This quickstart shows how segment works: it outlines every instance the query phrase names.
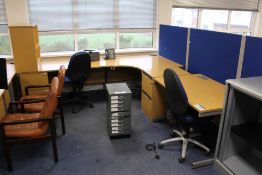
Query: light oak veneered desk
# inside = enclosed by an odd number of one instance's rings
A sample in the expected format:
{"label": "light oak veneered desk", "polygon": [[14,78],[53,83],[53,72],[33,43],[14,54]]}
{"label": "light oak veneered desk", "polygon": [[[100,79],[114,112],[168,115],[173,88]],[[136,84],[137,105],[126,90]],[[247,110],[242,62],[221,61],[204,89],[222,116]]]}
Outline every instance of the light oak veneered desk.
{"label": "light oak veneered desk", "polygon": [[[163,88],[158,87],[163,85],[163,73],[166,68],[170,68],[176,71],[184,85],[188,95],[190,105],[196,109],[199,113],[199,116],[214,115],[220,113],[222,108],[224,96],[224,86],[210,79],[206,80],[199,78],[200,75],[192,75],[180,68],[183,66],[160,56],[152,56],[144,54],[135,55],[117,55],[117,59],[108,60],[100,59],[100,61],[95,61],[91,63],[91,68],[107,68],[112,69],[122,67],[134,68],[141,71],[142,79],[141,106],[143,111],[150,120],[154,121],[165,116],[166,111]],[[25,85],[32,85],[29,83],[36,83],[37,79],[41,85],[45,82],[48,83],[47,72],[53,71],[57,71],[61,65],[65,65],[67,67],[69,62],[69,58],[65,58],[61,59],[47,59],[41,60],[39,67],[38,72],[34,72],[24,73],[20,75],[20,79],[22,90]],[[199,104],[205,108],[205,110],[200,110],[193,105]],[[11,64],[10,70],[14,70],[14,66]]]}
{"label": "light oak veneered desk", "polygon": [[[199,112],[199,117],[201,117],[215,115],[221,114],[223,106],[225,86],[224,85],[209,78],[200,74],[193,74],[189,75],[186,75],[180,76],[180,79],[186,92],[188,97],[189,105]],[[160,85],[164,87],[164,79],[165,78],[161,77],[160,78],[156,78],[156,80]]]}
{"label": "light oak veneered desk", "polygon": [[[157,88],[154,78],[158,77],[162,77],[165,69],[168,68],[172,68],[179,75],[190,74],[183,70],[181,65],[174,62],[163,57],[159,56],[151,56],[147,54],[137,54],[135,55],[117,55],[116,59],[108,60],[101,58],[100,61],[95,61],[91,63],[91,67],[95,69],[96,68],[110,68],[112,69],[122,67],[134,68],[141,71],[142,79],[142,86],[141,105],[143,111],[149,119],[153,121],[164,117],[166,112],[163,95],[163,91]],[[67,68],[69,61],[68,57],[67,59],[58,59],[54,60],[50,59],[42,60],[39,71],[47,72],[59,69],[60,65],[65,65]]]}
{"label": "light oak veneered desk", "polygon": [[[163,71],[164,73],[165,68],[169,68],[176,69],[179,74],[184,74],[185,71],[181,69],[183,66],[179,64],[160,56],[151,56],[147,54],[139,54],[135,55],[117,55],[116,59],[106,60],[100,57],[100,61],[94,61],[90,64],[92,68],[113,67],[131,67],[139,69],[144,72],[153,77],[159,77],[163,76]],[[57,70],[59,69],[60,65],[64,65],[66,67],[68,66],[70,58],[63,58],[61,59],[42,59],[39,66],[39,70],[37,71],[41,71],[45,72]]]}

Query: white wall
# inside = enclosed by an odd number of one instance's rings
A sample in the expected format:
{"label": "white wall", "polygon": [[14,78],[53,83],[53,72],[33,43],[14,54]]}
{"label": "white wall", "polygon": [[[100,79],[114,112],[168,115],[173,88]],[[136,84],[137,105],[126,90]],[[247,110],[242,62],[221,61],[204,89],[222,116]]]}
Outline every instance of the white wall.
{"label": "white wall", "polygon": [[24,25],[29,23],[27,9],[27,1],[25,0],[5,0],[6,11],[8,24],[9,26],[12,25],[17,25],[22,24]]}
{"label": "white wall", "polygon": [[170,0],[158,0],[157,20],[157,24],[156,41],[156,47],[158,50],[159,41],[158,43],[159,39],[159,26],[160,24],[164,24],[171,25],[172,19],[172,2],[174,1]]}
{"label": "white wall", "polygon": [[172,2],[174,1],[170,0],[158,0],[158,24],[166,24],[170,25],[172,20]]}

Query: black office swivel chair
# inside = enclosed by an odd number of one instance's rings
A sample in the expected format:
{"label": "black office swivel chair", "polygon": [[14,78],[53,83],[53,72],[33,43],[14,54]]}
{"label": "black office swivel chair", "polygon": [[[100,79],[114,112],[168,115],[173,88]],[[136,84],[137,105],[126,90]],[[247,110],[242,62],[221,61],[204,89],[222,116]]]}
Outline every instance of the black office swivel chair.
{"label": "black office swivel chair", "polygon": [[91,72],[91,59],[89,53],[81,51],[74,54],[72,56],[69,63],[65,76],[65,83],[69,83],[73,86],[73,90],[72,95],[73,93],[73,99],[70,101],[73,101],[72,112],[75,113],[79,111],[83,105],[78,105],[77,106],[78,102],[86,103],[91,108],[93,108],[93,105],[85,99],[85,100],[81,98],[82,93],[82,89],[84,85],[84,83],[88,78]]}
{"label": "black office swivel chair", "polygon": [[188,142],[190,142],[204,149],[208,155],[210,153],[210,149],[201,143],[191,138],[190,135],[191,126],[198,120],[198,116],[190,115],[188,111],[188,100],[187,95],[179,78],[177,74],[171,69],[166,69],[164,72],[164,79],[167,96],[167,101],[171,112],[173,113],[176,120],[181,126],[182,130],[182,132],[181,132],[177,130],[173,130],[173,133],[180,137],[175,137],[167,140],[161,141],[158,145],[159,148],[162,149],[164,145],[165,145],[172,142],[182,141],[182,155],[179,159],[179,162],[184,162],[186,154]]}

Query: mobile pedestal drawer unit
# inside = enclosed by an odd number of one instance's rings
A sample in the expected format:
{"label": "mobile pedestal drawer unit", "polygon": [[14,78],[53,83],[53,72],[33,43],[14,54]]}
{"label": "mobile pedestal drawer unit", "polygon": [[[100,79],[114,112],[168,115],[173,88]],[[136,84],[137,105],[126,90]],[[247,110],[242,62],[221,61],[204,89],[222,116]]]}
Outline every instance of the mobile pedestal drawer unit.
{"label": "mobile pedestal drawer unit", "polygon": [[106,84],[107,92],[107,125],[108,131],[110,138],[114,137],[115,136],[129,136],[131,131],[131,92],[126,83],[115,83],[111,84]]}

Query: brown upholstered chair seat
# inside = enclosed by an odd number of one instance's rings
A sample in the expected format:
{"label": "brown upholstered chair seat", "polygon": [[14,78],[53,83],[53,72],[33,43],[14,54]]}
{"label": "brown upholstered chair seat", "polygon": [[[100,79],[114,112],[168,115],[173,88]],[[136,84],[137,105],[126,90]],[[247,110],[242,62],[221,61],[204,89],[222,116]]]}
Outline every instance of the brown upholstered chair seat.
{"label": "brown upholstered chair seat", "polygon": [[[48,129],[48,122],[39,122],[35,122],[33,123],[29,123],[13,125],[9,125],[5,126],[5,133],[7,137],[21,138],[26,137],[35,137],[43,135],[47,133]],[[38,119],[40,114],[39,113],[27,114],[18,113],[14,114],[9,114],[5,116],[2,120],[3,122],[14,121],[25,120],[34,119]]]}
{"label": "brown upholstered chair seat", "polygon": [[36,103],[26,104],[24,106],[24,110],[28,112],[34,112],[35,113],[40,112],[44,105],[44,102],[40,102]]}
{"label": "brown upholstered chair seat", "polygon": [[[24,106],[24,110],[28,112],[34,112],[32,113],[39,112],[40,112],[43,107],[44,103],[45,102],[37,102],[39,103],[35,103],[25,104]],[[21,101],[36,100],[43,99],[47,98],[47,95],[43,95],[45,94],[41,95],[27,95],[20,98],[20,102]]]}

